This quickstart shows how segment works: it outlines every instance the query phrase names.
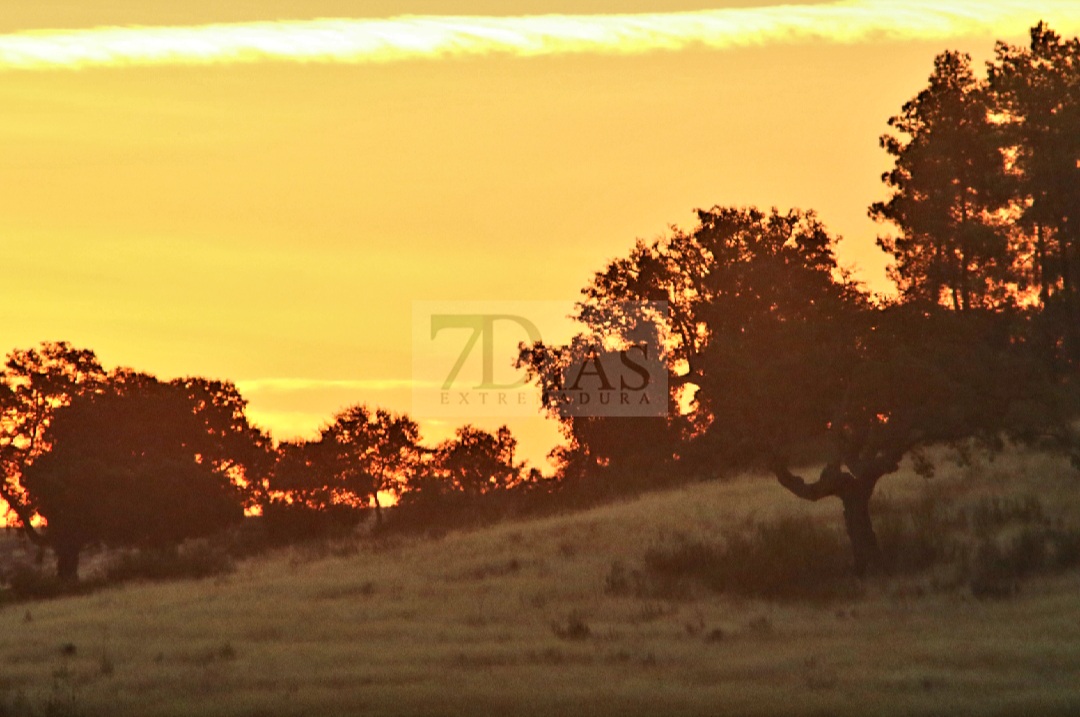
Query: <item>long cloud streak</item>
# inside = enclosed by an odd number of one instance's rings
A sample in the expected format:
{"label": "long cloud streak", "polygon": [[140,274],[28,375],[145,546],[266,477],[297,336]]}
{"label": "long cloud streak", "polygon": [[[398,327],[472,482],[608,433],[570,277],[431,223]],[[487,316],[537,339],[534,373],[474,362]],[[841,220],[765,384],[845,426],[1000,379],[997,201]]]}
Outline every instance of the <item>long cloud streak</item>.
{"label": "long cloud streak", "polygon": [[1080,25],[1080,4],[1073,0],[1044,0],[1033,7],[1030,0],[851,0],[819,5],[789,5],[676,13],[619,15],[546,15],[511,17],[447,16],[405,16],[387,19],[329,19],[174,27],[115,27],[78,30],[35,30],[0,36],[0,70],[49,70],[93,67],[246,63],[269,61],[352,63],[383,63],[409,60],[502,55],[530,57],[573,53],[630,54],[700,48],[721,50],[777,43],[936,40],[972,34],[1016,35],[1043,18],[1059,31],[1074,32]]}
{"label": "long cloud streak", "polygon": [[442,384],[435,382],[424,382],[411,379],[319,379],[297,378],[261,378],[235,381],[237,387],[242,393],[255,392],[286,392],[313,391],[329,389],[339,389],[369,391],[389,391],[415,388],[419,387],[434,388]]}

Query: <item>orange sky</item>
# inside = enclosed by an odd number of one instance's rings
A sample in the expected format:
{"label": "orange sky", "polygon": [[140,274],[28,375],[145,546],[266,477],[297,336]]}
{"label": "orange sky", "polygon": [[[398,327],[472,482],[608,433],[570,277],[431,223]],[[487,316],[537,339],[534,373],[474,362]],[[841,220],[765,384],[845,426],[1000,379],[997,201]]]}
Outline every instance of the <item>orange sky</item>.
{"label": "orange sky", "polygon": [[[368,64],[291,64],[283,62],[0,72],[0,244],[5,262],[0,305],[0,346],[4,351],[58,338],[95,349],[106,365],[128,365],[166,377],[193,374],[232,379],[242,386],[254,417],[281,437],[310,434],[339,407],[362,401],[410,410],[410,310],[416,300],[573,300],[592,273],[641,237],[652,239],[672,223],[688,223],[692,207],[731,204],[813,208],[845,239],[840,257],[881,288],[884,260],[872,243],[878,228],[865,217],[866,205],[884,195],[878,176],[889,164],[876,143],[888,117],[923,86],[937,51],[954,47],[987,58],[998,35],[979,30],[947,40],[767,42],[751,49],[690,49],[623,56],[580,53],[527,58],[499,55]],[[181,25],[287,19],[388,17],[396,14],[507,15],[505,1],[416,2],[148,2],[116,0],[86,6],[57,2],[24,3],[0,12],[0,32],[110,25]],[[724,8],[725,3],[531,0],[512,4],[514,14],[665,12]],[[537,419],[512,418],[524,455],[539,463],[556,438],[552,427]],[[427,436],[440,438],[450,426],[427,423]],[[1036,7],[1011,41],[1043,16]]]}

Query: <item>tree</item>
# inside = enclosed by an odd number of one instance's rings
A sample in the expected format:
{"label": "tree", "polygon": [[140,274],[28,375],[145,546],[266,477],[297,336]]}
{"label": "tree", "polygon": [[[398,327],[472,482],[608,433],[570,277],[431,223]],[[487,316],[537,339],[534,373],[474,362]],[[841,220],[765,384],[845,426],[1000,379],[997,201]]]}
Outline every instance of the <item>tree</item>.
{"label": "tree", "polygon": [[889,271],[905,300],[945,304],[958,311],[999,305],[1013,298],[1022,279],[1015,270],[1016,253],[998,213],[1007,206],[1010,195],[998,128],[991,120],[989,100],[984,85],[973,76],[970,55],[946,51],[936,58],[928,87],[902,106],[902,112],[887,123],[907,139],[884,134],[880,144],[894,158],[895,166],[881,177],[892,193],[888,200],[870,206],[871,217],[897,225],[899,236],[878,238],[878,245],[895,260]]}
{"label": "tree", "polygon": [[[765,213],[753,208],[716,208],[698,211],[699,225],[691,232],[676,230],[671,237],[636,246],[628,258],[614,261],[585,287],[584,321],[616,311],[625,300],[665,301],[670,311],[656,320],[665,325],[665,348],[671,368],[672,406],[688,403],[684,391],[693,392],[690,436],[697,436],[699,446],[717,436],[727,436],[707,449],[711,459],[736,467],[774,441],[798,442],[806,438],[794,401],[803,409],[820,411],[826,397],[836,393],[858,321],[867,298],[838,267],[833,253],[835,242],[812,212]],[[777,387],[792,387],[797,371],[803,375],[798,392],[789,389],[787,399],[777,401]],[[830,418],[821,412],[817,424]]]}
{"label": "tree", "polygon": [[377,524],[382,522],[380,492],[397,490],[399,483],[406,481],[409,473],[419,461],[419,428],[411,418],[381,409],[373,410],[364,405],[356,405],[337,414],[332,424],[323,429],[319,441],[323,446],[315,454],[328,485],[346,492],[355,499],[370,500],[375,507]]}
{"label": "tree", "polygon": [[880,479],[898,470],[903,459],[912,456],[916,470],[928,476],[934,467],[921,450],[935,444],[965,448],[971,440],[993,450],[1001,447],[1003,437],[1025,438],[1037,432],[1068,432],[1068,412],[1052,409],[1058,398],[1059,387],[1035,353],[1013,341],[1012,314],[968,311],[961,314],[940,310],[929,312],[903,305],[886,305],[871,312],[869,329],[859,337],[857,360],[848,367],[842,390],[828,405],[834,416],[827,426],[824,468],[816,481],[810,484],[788,470],[788,454],[782,447],[773,451],[769,465],[782,485],[801,499],[816,500],[835,496],[843,502],[845,524],[851,543],[857,573],[883,568],[871,520],[870,501]]}
{"label": "tree", "polygon": [[38,512],[47,522],[43,535],[57,555],[58,576],[65,580],[76,580],[81,549],[93,544],[165,547],[191,537],[208,535],[242,519],[244,512],[243,492],[232,470],[242,464],[244,456],[235,454],[233,438],[246,432],[222,431],[222,419],[232,419],[231,411],[222,411],[223,405],[193,400],[191,379],[164,384],[149,376],[124,373],[124,378],[97,393],[75,396],[66,407],[58,409],[47,431],[50,449],[29,465],[21,479]]}
{"label": "tree", "polygon": [[1080,38],[1066,41],[1041,22],[1030,31],[1030,45],[1026,48],[997,43],[995,61],[989,64],[988,85],[997,115],[1001,118],[1003,145],[1011,159],[1018,224],[1029,240],[1029,278],[1038,289],[1039,302],[1051,327],[1051,344],[1060,340],[1070,361],[1080,362]]}
{"label": "tree", "polygon": [[[265,503],[269,477],[276,459],[272,438],[268,433],[250,424],[246,414],[247,402],[232,382],[198,377],[183,377],[170,382],[185,398],[204,428],[195,447],[204,461],[208,462],[218,474],[228,477],[242,492],[246,509]],[[109,378],[114,384],[118,379],[115,371]]]}
{"label": "tree", "polygon": [[320,472],[320,467],[329,465],[329,461],[321,455],[326,453],[327,445],[314,441],[289,441],[278,444],[276,459],[270,478],[269,489],[270,494],[280,496],[287,503],[301,506],[314,511],[324,510],[340,501],[341,493],[336,494],[328,476]]}
{"label": "tree", "polygon": [[101,390],[106,378],[105,372],[92,350],[73,348],[68,342],[44,342],[39,348],[11,351],[0,375],[0,469],[3,473],[0,483],[0,496],[14,515],[14,523],[35,543],[45,545],[44,537],[33,528],[38,509],[35,497],[26,490],[23,478],[29,466],[49,449],[50,441],[47,432],[55,413],[78,396],[91,395]]}
{"label": "tree", "polygon": [[434,451],[434,471],[457,490],[471,496],[475,496],[514,487],[521,479],[522,465],[514,463],[514,453],[517,443],[507,426],[500,427],[494,434],[470,425],[457,428],[454,438],[443,443]]}

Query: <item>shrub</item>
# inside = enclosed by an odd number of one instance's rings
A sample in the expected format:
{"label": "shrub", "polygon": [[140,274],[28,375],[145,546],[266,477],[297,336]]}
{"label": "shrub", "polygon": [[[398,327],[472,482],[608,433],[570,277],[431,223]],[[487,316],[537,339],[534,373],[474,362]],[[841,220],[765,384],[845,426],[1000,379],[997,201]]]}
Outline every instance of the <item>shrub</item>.
{"label": "shrub", "polygon": [[1080,530],[1028,525],[1006,538],[987,537],[980,541],[970,558],[961,566],[973,595],[977,597],[1007,597],[1018,592],[1021,580],[1035,573],[1053,572],[1071,568],[1080,563]]}
{"label": "shrub", "polygon": [[350,532],[359,524],[363,516],[363,510],[352,506],[336,505],[318,509],[299,503],[290,503],[274,501],[265,505],[261,516],[257,519],[262,527],[266,540],[272,544],[279,545],[326,538]]}
{"label": "shrub", "polygon": [[113,582],[142,579],[147,580],[163,580],[180,578],[195,579],[230,573],[234,568],[232,560],[224,548],[207,541],[195,541],[176,548],[147,548],[121,554],[106,568],[106,581]]}
{"label": "shrub", "polygon": [[[720,593],[771,599],[826,599],[852,596],[858,592],[858,584],[851,575],[848,550],[842,535],[804,518],[784,518],[755,526],[749,533],[729,533],[721,544],[682,539],[671,545],[658,546],[647,552],[644,559],[644,583],[656,594],[683,594],[690,584],[697,584]],[[609,576],[609,587],[618,577]]]}
{"label": "shrub", "polygon": [[0,602],[13,601],[41,600],[69,595],[84,594],[92,588],[88,583],[73,583],[60,580],[52,571],[46,572],[34,566],[18,565],[8,571],[3,580],[6,588],[0,592]]}
{"label": "shrub", "polygon": [[963,552],[963,548],[957,538],[957,532],[965,520],[964,514],[947,510],[935,496],[929,495],[912,505],[896,506],[886,501],[879,502],[878,516],[875,522],[875,529],[886,571],[893,574],[914,574],[922,572],[937,564],[950,561]]}
{"label": "shrub", "polygon": [[1043,507],[1038,498],[1032,495],[996,497],[983,498],[968,510],[967,514],[970,525],[975,534],[981,537],[989,536],[1004,527],[1015,524],[1036,525],[1044,525],[1048,523]]}

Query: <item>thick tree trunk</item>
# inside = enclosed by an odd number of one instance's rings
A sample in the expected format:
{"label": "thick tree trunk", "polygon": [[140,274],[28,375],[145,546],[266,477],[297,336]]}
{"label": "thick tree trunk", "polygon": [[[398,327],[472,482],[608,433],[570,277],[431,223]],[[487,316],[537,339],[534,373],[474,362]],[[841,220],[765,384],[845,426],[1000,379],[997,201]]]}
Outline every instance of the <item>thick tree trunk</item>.
{"label": "thick tree trunk", "polygon": [[870,515],[869,506],[872,488],[868,490],[860,483],[856,483],[853,489],[839,495],[842,502],[845,526],[852,550],[854,572],[860,577],[882,570],[882,557]]}
{"label": "thick tree trunk", "polygon": [[373,500],[375,511],[375,521],[377,527],[381,527],[383,523],[383,519],[381,505],[377,492],[373,494]]}
{"label": "thick tree trunk", "polygon": [[867,574],[879,572],[884,565],[869,511],[870,499],[880,475],[866,475],[857,477],[842,469],[838,463],[831,463],[823,469],[818,480],[811,484],[792,474],[785,466],[778,464],[773,466],[773,470],[782,486],[795,495],[806,500],[815,501],[828,497],[838,497],[842,503],[846,530],[852,550],[854,572],[861,577]]}

